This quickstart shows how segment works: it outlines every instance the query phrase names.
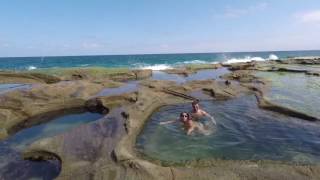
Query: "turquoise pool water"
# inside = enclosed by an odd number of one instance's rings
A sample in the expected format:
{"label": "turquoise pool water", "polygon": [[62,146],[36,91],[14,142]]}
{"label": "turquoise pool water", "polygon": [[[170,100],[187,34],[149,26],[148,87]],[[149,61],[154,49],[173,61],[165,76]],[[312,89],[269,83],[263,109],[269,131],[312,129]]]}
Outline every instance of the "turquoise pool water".
{"label": "turquoise pool water", "polygon": [[182,104],[163,107],[152,115],[141,133],[138,137],[136,145],[137,150],[148,158],[171,162],[182,162],[186,160],[207,159],[259,160],[273,160],[300,163],[318,163],[320,159],[320,124],[306,121],[259,109],[256,104],[256,100],[254,96],[246,96],[226,101],[201,101],[201,107],[214,116],[217,122],[216,130],[213,134],[206,136],[196,132],[190,136],[186,135],[185,131],[181,128],[181,124],[177,123],[165,125],[159,125],[159,122],[177,118],[178,114],[183,111],[191,111],[191,104]]}
{"label": "turquoise pool water", "polygon": [[266,97],[273,102],[279,104],[308,114],[315,117],[320,117],[320,113],[319,109],[320,105],[320,77],[316,76],[305,75],[304,73],[294,73],[272,72],[259,72],[255,74],[270,81],[271,81],[271,91],[267,92]]}

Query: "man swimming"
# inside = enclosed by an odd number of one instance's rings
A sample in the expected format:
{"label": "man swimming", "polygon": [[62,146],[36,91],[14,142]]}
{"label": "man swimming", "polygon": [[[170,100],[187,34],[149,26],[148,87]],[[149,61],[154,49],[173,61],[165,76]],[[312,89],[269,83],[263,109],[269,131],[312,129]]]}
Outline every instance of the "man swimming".
{"label": "man swimming", "polygon": [[199,104],[199,100],[196,100],[192,102],[192,112],[191,114],[193,119],[197,121],[202,117],[204,117],[205,116],[210,118],[214,125],[216,125],[217,124],[214,118],[212,117],[214,116],[212,116],[205,111],[200,108]]}
{"label": "man swimming", "polygon": [[[196,122],[192,120],[192,118],[189,113],[183,112],[180,114],[180,118],[179,119],[181,123],[182,121],[185,131],[186,129],[187,135],[189,135],[195,130],[197,130],[203,133],[204,134],[208,134],[206,129],[204,127],[200,122]],[[170,121],[160,122],[161,125],[172,123],[176,122],[178,120],[172,120]]]}

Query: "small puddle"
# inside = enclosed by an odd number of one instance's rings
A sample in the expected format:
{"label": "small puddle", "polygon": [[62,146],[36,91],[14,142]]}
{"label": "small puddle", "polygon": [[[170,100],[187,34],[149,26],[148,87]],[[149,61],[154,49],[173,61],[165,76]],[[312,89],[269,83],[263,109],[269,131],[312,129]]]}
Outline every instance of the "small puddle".
{"label": "small puddle", "polygon": [[28,89],[32,87],[32,85],[30,84],[0,84],[0,95],[3,94],[4,94],[11,91],[24,89]]}
{"label": "small puddle", "polygon": [[126,82],[125,85],[115,88],[106,88],[99,92],[96,96],[111,96],[118,95],[126,93],[130,93],[138,90],[139,86],[138,83],[140,82],[136,81],[128,81],[130,82]]}
{"label": "small puddle", "polygon": [[57,160],[43,161],[38,162],[26,160],[21,159],[21,151],[25,149],[29,145],[37,140],[48,137],[54,136],[63,132],[65,132],[80,125],[95,121],[103,117],[103,115],[96,113],[85,112],[81,111],[82,112],[72,112],[72,114],[66,114],[55,118],[45,123],[27,128],[20,131],[0,143],[0,177],[3,177],[5,179],[30,179],[34,178],[43,179],[52,179],[58,176],[60,172],[60,164]]}
{"label": "small puddle", "polygon": [[175,74],[171,74],[161,71],[153,71],[152,79],[155,80],[165,80],[174,81],[178,84],[182,84],[190,81],[199,80],[207,80],[212,79],[221,80],[220,76],[221,76],[230,72],[227,68],[223,67],[224,68],[212,69],[200,70],[193,74],[191,74],[186,77],[184,77],[180,75]]}
{"label": "small puddle", "polygon": [[320,124],[308,122],[295,118],[289,117],[276,113],[259,109],[256,104],[256,100],[254,96],[244,96],[239,98],[225,101],[200,101],[202,108],[214,116],[217,122],[217,126],[213,134],[205,135],[196,132],[189,136],[186,133],[179,122],[165,125],[159,125],[160,122],[176,119],[180,112],[191,111],[191,104],[185,104],[165,106],[153,114],[138,137],[136,146],[138,150],[148,158],[170,162],[182,162],[186,160],[209,159],[251,160],[273,160],[289,162],[311,164],[320,162]]}

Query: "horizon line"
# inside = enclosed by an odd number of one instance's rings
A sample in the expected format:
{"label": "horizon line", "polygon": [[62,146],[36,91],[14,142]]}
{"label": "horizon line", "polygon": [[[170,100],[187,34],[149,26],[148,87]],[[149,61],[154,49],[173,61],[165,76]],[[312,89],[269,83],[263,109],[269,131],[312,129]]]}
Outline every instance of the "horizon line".
{"label": "horizon line", "polygon": [[0,56],[0,58],[35,58],[54,57],[69,57],[88,56],[132,56],[155,55],[165,55],[184,54],[209,54],[228,53],[249,53],[268,52],[281,52],[300,51],[320,51],[320,49],[311,49],[309,50],[263,50],[245,51],[230,51],[212,52],[184,52],[166,53],[141,53],[123,54],[88,54],[70,55],[47,55],[41,56],[43,55],[27,56]]}

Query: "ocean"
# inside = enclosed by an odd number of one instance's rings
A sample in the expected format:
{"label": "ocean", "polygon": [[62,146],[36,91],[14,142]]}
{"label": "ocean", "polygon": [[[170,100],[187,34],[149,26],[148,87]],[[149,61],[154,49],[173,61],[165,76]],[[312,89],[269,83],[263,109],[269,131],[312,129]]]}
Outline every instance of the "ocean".
{"label": "ocean", "polygon": [[174,54],[156,54],[134,55],[106,55],[84,56],[60,56],[38,57],[4,57],[0,58],[0,70],[32,70],[46,68],[58,68],[81,67],[107,67],[116,68],[125,67],[139,69],[147,69],[160,70],[167,69],[183,65],[190,64],[215,63],[223,62],[228,63],[237,62],[260,61],[282,59],[290,57],[309,56],[320,56],[320,50],[314,50],[310,51],[276,51],[254,52],[234,52],[212,53],[196,53]]}

